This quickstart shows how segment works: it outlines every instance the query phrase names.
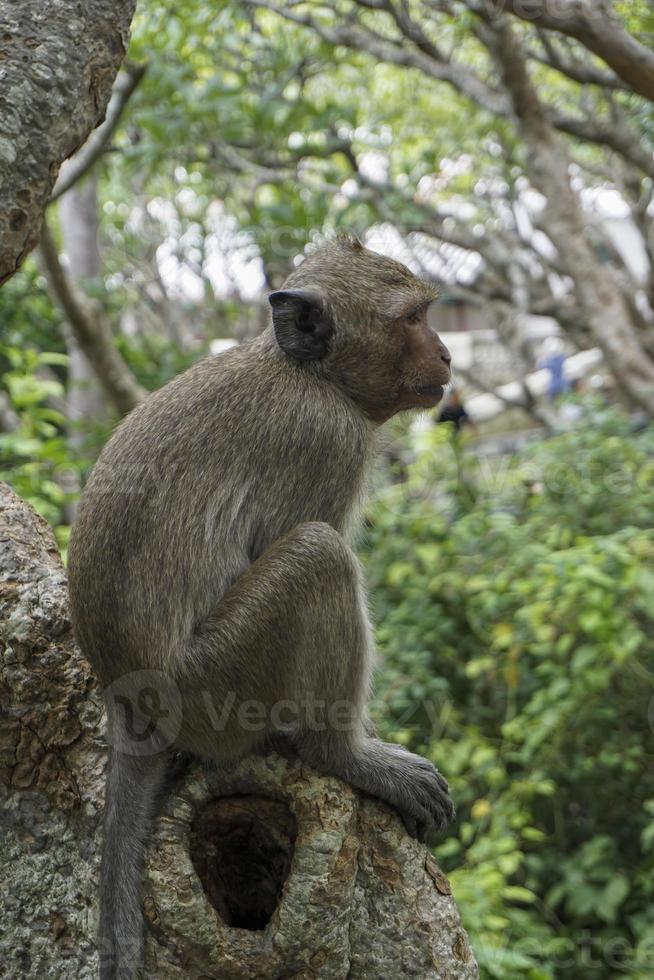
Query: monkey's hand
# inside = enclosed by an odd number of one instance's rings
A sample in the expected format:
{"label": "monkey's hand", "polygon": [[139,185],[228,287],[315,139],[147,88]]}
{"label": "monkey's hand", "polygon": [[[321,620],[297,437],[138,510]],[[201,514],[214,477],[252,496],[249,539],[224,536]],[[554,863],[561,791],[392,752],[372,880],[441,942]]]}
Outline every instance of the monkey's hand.
{"label": "monkey's hand", "polygon": [[455,817],[455,809],[449,795],[447,781],[429,761],[408,751],[401,746],[372,739],[366,743],[366,756],[375,787],[362,787],[390,804],[399,811],[408,833],[422,842],[430,832],[443,832]]}

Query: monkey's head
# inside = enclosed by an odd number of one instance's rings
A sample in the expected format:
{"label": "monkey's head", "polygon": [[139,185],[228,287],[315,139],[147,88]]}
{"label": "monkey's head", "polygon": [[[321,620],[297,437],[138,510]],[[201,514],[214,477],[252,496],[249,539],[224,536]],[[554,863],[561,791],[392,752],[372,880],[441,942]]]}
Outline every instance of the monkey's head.
{"label": "monkey's head", "polygon": [[372,421],[381,424],[399,411],[432,407],[438,403],[451,376],[449,352],[428,322],[428,308],[438,295],[436,289],[417,278],[408,268],[396,261],[368,250],[354,236],[340,236],[311,253],[288,278],[281,289],[270,294],[274,335],[284,354],[308,370],[337,383],[362,409]]}

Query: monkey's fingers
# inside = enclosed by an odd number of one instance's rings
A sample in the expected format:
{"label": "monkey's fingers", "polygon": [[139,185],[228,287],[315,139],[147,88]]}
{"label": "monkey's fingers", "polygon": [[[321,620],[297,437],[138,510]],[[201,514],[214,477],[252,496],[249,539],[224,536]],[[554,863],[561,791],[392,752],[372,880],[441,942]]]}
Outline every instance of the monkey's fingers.
{"label": "monkey's fingers", "polygon": [[436,769],[435,771],[439,788],[439,792],[433,795],[431,802],[430,810],[434,816],[435,829],[442,833],[456,818],[456,812],[455,807],[449,793],[449,785],[446,781]]}
{"label": "monkey's fingers", "polygon": [[[439,833],[443,833],[456,818],[456,812],[455,807],[449,795],[445,795],[436,800],[432,811],[434,815],[434,823],[433,830]],[[428,828],[428,833],[433,828]]]}
{"label": "monkey's fingers", "polygon": [[406,829],[409,835],[421,841],[425,840],[428,835],[444,832],[455,817],[455,808],[449,796],[441,795],[427,799],[423,796],[413,793],[402,807],[398,808]]}
{"label": "monkey's fingers", "polygon": [[[429,827],[432,823],[430,815],[425,809],[416,807],[414,812],[410,812],[406,810],[400,811],[400,815],[405,828],[409,836],[420,841],[424,841]],[[422,815],[417,811],[422,810]]]}
{"label": "monkey's fingers", "polygon": [[439,785],[441,789],[445,794],[449,794],[449,784],[445,778],[440,772],[439,770],[435,769],[435,771]]}
{"label": "monkey's fingers", "polygon": [[418,822],[425,825],[424,833],[437,832],[443,832],[455,818],[456,814],[454,805],[446,789],[447,783],[434,770],[421,772],[421,778],[415,781],[411,787],[410,802],[407,808],[417,818]]}
{"label": "monkey's fingers", "polygon": [[409,836],[415,839],[421,840],[419,827],[421,828],[422,826],[415,817],[407,813],[401,813],[402,822]]}

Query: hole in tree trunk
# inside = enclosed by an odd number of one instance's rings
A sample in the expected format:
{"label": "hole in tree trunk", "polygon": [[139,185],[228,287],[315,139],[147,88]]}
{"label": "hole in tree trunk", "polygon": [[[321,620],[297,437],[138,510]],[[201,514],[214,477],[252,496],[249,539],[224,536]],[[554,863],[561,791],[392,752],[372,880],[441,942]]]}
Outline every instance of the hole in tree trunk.
{"label": "hole in tree trunk", "polygon": [[251,796],[233,796],[210,801],[195,816],[191,829],[190,856],[208,899],[228,926],[251,930],[263,930],[274,912],[291,865],[297,828],[295,819],[285,803],[273,799]]}

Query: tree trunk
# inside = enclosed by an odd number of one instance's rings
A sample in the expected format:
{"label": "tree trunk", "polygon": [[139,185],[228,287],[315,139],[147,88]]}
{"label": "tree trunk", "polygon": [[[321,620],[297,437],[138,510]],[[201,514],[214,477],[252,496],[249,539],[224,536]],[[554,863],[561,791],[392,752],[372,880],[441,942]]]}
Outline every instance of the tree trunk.
{"label": "tree trunk", "polygon": [[[98,283],[101,278],[101,259],[98,240],[99,230],[97,187],[97,175],[93,174],[82,183],[74,186],[61,197],[59,213],[64,250],[68,259],[68,272],[72,280],[80,285]],[[106,415],[106,405],[98,378],[86,355],[81,349],[69,326],[66,330],[66,346],[69,357],[66,412],[68,427],[68,442],[72,450],[80,456],[84,453],[85,433],[79,423],[84,422],[86,426],[101,422]],[[73,520],[77,504],[67,506],[66,512],[69,523]]]}
{"label": "tree trunk", "polygon": [[541,224],[558,251],[561,265],[574,281],[577,299],[595,339],[626,398],[634,405],[642,408],[654,418],[654,364],[641,345],[626,304],[610,267],[599,262],[586,237],[583,213],[579,199],[570,182],[570,158],[565,144],[551,123],[530,76],[520,42],[507,17],[500,16],[493,24],[493,50],[501,71],[504,84],[511,97],[520,133],[525,145],[526,169],[533,186],[543,194],[545,203]]}
{"label": "tree trunk", "polygon": [[38,241],[43,213],[62,162],[74,152],[104,117],[114,79],[127,48],[135,0],[45,0],[24,0],[0,4],[0,267],[0,284],[12,275]]}
{"label": "tree trunk", "polygon": [[[153,833],[145,876],[144,913],[147,926],[147,976],[161,980],[202,977],[206,980],[385,980],[414,977],[424,980],[474,980],[479,974],[447,882],[428,850],[406,836],[398,818],[387,806],[359,795],[335,779],[320,777],[294,762],[273,755],[251,757],[220,778],[197,763],[179,777]],[[11,885],[0,892],[0,976],[89,980],[97,974],[94,934],[101,808],[106,761],[100,699],[91,671],[74,644],[69,626],[65,576],[51,532],[43,520],[5,485],[0,483],[0,796],[4,825],[0,877]]]}

